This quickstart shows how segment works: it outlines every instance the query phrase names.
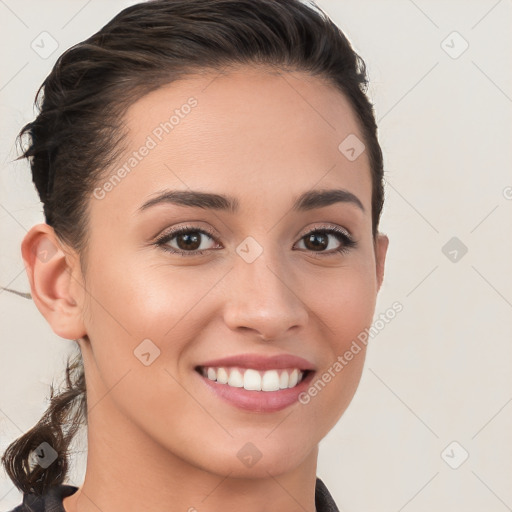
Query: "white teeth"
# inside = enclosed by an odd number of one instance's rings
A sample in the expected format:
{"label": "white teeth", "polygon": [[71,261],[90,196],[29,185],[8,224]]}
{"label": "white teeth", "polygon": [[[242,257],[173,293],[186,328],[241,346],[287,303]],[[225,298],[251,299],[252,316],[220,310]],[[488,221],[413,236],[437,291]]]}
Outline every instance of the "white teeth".
{"label": "white teeth", "polygon": [[231,371],[229,375],[229,379],[227,384],[233,387],[243,387],[244,385],[244,381],[242,373],[237,369],[235,369]]}
{"label": "white teeth", "polygon": [[290,373],[288,387],[293,387],[297,384],[298,380],[298,370],[296,369],[294,369],[291,374]]}
{"label": "white teeth", "polygon": [[244,372],[243,383],[243,387],[248,390],[254,390],[261,391],[261,377],[258,371],[252,369],[248,369]]}
{"label": "white teeth", "polygon": [[285,372],[285,371],[281,373],[279,384],[280,389],[284,389],[288,388],[289,376],[288,372]]}
{"label": "white teeth", "polygon": [[[217,382],[224,384],[228,383],[229,377],[229,376],[225,369],[223,368],[219,368],[217,371]],[[213,379],[210,380],[215,380],[215,375]]]}
{"label": "white teeth", "polygon": [[275,370],[271,370],[265,372],[261,380],[261,386],[262,390],[267,391],[275,391],[280,389],[280,381],[278,372]]}
{"label": "white teeth", "polygon": [[202,367],[201,370],[202,375],[213,381],[235,387],[242,387],[247,390],[266,391],[276,391],[280,389],[292,388],[298,384],[303,378],[304,372],[297,369],[260,371],[253,369],[225,368],[221,367],[217,368],[210,367],[206,368]]}

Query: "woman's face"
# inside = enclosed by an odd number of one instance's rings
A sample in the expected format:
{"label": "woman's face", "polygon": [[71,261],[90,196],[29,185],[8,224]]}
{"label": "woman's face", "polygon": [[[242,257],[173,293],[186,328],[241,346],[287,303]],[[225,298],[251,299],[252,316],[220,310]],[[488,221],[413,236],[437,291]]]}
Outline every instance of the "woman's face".
{"label": "woman's face", "polygon": [[[375,247],[372,239],[371,174],[366,150],[358,156],[363,138],[347,99],[331,86],[302,73],[273,73],[257,68],[240,68],[225,75],[205,74],[187,78],[144,96],[131,106],[126,116],[127,151],[99,184],[90,200],[87,268],[83,283],[88,291],[79,299],[85,336],[79,343],[84,356],[90,412],[89,428],[96,422],[108,424],[112,434],[111,444],[129,442],[132,446],[158,447],[199,469],[230,476],[276,475],[301,465],[342,415],[357,390],[366,351],[362,350],[338,372],[332,370],[360,333],[371,325],[388,241],[381,234]],[[300,385],[287,391],[254,391],[236,386],[235,366],[241,375],[246,367],[264,371],[250,360],[222,364],[234,385],[212,381],[195,369],[206,362],[241,355],[302,357],[307,362],[271,361],[267,370],[277,369],[277,381],[284,387],[283,368],[312,368]],[[331,368],[331,380],[310,397],[307,390]],[[266,385],[277,385],[275,371],[262,378]],[[184,228],[189,231],[174,236],[171,231]],[[299,390],[310,399],[296,400]],[[317,195],[338,189],[346,192]]]}

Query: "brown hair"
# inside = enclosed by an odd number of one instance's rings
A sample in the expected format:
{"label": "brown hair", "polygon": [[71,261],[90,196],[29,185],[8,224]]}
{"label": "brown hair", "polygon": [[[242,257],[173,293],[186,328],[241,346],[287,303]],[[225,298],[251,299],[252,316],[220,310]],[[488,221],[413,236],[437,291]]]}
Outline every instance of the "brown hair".
{"label": "brown hair", "polygon": [[[217,70],[236,65],[269,65],[283,70],[304,71],[327,81],[347,97],[359,122],[370,163],[372,179],[372,228],[375,241],[384,200],[382,152],[378,140],[373,107],[366,94],[368,82],[365,65],[342,32],[319,7],[296,0],[152,0],[125,8],[99,31],[86,40],[73,46],[62,54],[37,92],[36,102],[39,112],[35,120],[24,126],[18,137],[19,144],[26,135],[29,141],[19,158],[28,158],[33,179],[42,203],[46,223],[53,227],[58,237],[79,252],[82,269],[86,267],[88,205],[95,185],[124,149],[123,114],[132,103],[146,94],[181,77],[203,70]],[[83,364],[79,353],[66,368],[66,389],[55,397],[52,386],[50,404],[42,419],[29,431],[9,445],[2,458],[3,465],[17,488],[23,492],[42,494],[50,487],[64,482],[68,468],[69,445],[83,418],[87,421],[86,393]],[[58,454],[58,459],[44,470],[41,466],[29,467],[30,454],[43,442],[47,442]]]}

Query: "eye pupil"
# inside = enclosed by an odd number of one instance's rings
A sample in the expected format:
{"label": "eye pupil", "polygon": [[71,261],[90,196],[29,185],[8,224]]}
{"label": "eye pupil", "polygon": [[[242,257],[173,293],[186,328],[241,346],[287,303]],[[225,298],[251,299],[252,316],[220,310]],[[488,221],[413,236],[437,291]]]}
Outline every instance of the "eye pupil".
{"label": "eye pupil", "polygon": [[[324,248],[328,246],[328,239],[326,234],[320,233],[311,233],[310,235],[306,237],[306,239],[305,244],[308,249],[312,248],[312,250],[314,250],[318,248]],[[322,239],[322,242],[318,243],[318,238]],[[311,243],[311,247],[307,246]]]}
{"label": "eye pupil", "polygon": [[[197,232],[188,232],[190,233],[185,233],[178,235],[177,240],[178,246],[182,249],[196,250],[200,245],[200,237],[201,235]],[[185,241],[184,247],[179,241]]]}

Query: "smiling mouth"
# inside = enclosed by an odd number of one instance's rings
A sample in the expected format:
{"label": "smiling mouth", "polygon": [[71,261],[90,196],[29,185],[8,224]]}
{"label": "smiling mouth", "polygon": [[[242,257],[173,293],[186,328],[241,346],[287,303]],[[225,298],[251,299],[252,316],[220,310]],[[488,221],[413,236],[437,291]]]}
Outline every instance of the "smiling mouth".
{"label": "smiling mouth", "polygon": [[312,372],[312,370],[301,370],[297,368],[260,370],[249,368],[244,368],[235,366],[225,367],[212,367],[198,366],[194,369],[204,377],[219,384],[224,384],[230,387],[241,388],[248,390],[268,392],[294,388]]}

